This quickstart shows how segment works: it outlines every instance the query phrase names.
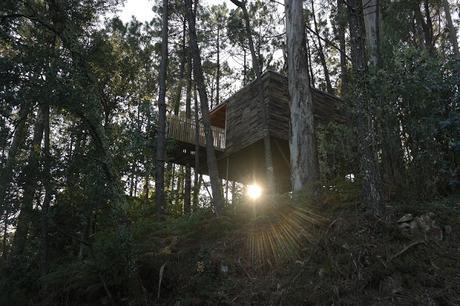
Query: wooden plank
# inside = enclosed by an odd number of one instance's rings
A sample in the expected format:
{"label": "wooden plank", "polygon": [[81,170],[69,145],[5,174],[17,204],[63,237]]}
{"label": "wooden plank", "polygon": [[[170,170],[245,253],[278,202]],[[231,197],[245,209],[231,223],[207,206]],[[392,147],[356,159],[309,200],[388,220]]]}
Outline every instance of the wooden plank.
{"label": "wooden plank", "polygon": [[[167,116],[167,130],[166,137],[178,141],[193,144],[195,143],[195,132],[196,128],[195,122],[189,119],[185,118],[181,118],[177,116]],[[214,142],[213,144],[216,149],[221,151],[225,150],[225,130],[221,128],[213,126],[211,129],[214,137]],[[199,131],[199,136],[200,146],[204,146],[206,145],[204,128],[201,122],[198,127]]]}

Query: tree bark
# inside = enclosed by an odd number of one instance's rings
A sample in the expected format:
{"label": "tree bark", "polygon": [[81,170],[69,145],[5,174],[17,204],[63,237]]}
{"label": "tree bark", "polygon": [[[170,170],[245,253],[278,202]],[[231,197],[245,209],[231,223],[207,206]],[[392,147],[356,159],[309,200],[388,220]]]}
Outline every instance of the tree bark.
{"label": "tree bark", "polygon": [[[149,155],[145,156],[145,154],[143,159],[144,163],[145,172],[144,193],[144,204],[146,208],[147,206],[149,201],[150,189],[150,180],[152,163],[150,159],[148,157]],[[146,119],[147,119],[146,134],[146,139],[147,143],[151,143],[151,117],[150,108],[147,108]]]}
{"label": "tree bark", "polygon": [[380,30],[379,23],[379,0],[362,0],[364,19],[366,35],[366,39],[369,58],[369,61],[372,66],[377,67],[380,65],[380,61],[379,48],[380,50],[379,41]]}
{"label": "tree bark", "polygon": [[5,258],[7,254],[7,232],[9,224],[9,218],[10,208],[7,197],[7,193],[13,176],[13,172],[16,165],[18,154],[25,140],[27,129],[27,118],[30,111],[30,107],[28,103],[24,102],[19,111],[19,121],[15,129],[12,142],[8,151],[8,157],[4,165],[1,169],[0,176],[0,210],[4,218],[4,225],[2,247],[3,245],[2,253],[2,257]]}
{"label": "tree bark", "polygon": [[[307,57],[307,62],[308,66],[309,74],[310,87],[315,88],[316,88],[315,79],[312,66],[312,54],[307,34],[306,35],[305,43],[306,47]],[[287,58],[286,61],[287,63]]]}
{"label": "tree bark", "polygon": [[194,96],[194,109],[195,133],[195,153],[194,168],[193,201],[193,209],[194,213],[197,210],[199,202],[200,183],[199,170],[200,172],[200,144],[199,146],[200,141],[199,124],[198,103],[196,87],[196,83],[193,90]]}
{"label": "tree bark", "polygon": [[181,52],[179,70],[178,80],[175,98],[174,99],[174,106],[173,111],[174,115],[178,115],[179,114],[182,91],[184,83],[185,68],[186,58],[186,21],[184,18],[183,24],[181,48]]}
{"label": "tree bark", "polygon": [[190,49],[192,55],[194,76],[197,86],[200,98],[200,105],[206,140],[207,162],[211,185],[214,209],[217,215],[221,215],[224,207],[224,201],[222,193],[222,189],[217,166],[217,161],[213,144],[213,138],[210,121],[208,113],[209,113],[208,99],[206,91],[203,73],[201,63],[200,51],[198,45],[195,23],[195,17],[193,13],[191,0],[186,0],[187,12],[187,17],[189,25]]}
{"label": "tree bark", "polygon": [[161,55],[159,89],[158,105],[159,111],[159,117],[157,137],[156,160],[156,178],[155,185],[156,191],[156,211],[157,217],[163,216],[165,212],[166,200],[164,186],[164,171],[166,155],[166,105],[165,101],[166,93],[166,80],[168,56],[168,0],[163,0],[162,25],[162,36]]}
{"label": "tree bark", "polygon": [[218,25],[217,32],[217,39],[216,43],[217,47],[216,49],[217,55],[217,62],[216,81],[216,97],[215,102],[216,100],[216,106],[220,104],[220,80],[221,76],[220,57],[220,25]]}
{"label": "tree bark", "polygon": [[318,179],[319,175],[316,160],[313,109],[312,95],[310,87],[308,68],[306,57],[305,42],[304,22],[302,0],[285,0],[286,14],[286,22],[288,65],[288,79],[290,99],[290,111],[291,131],[290,135],[291,169],[291,179],[293,191],[300,191]]}
{"label": "tree bark", "polygon": [[[267,185],[268,193],[276,193],[277,189],[276,188],[274,174],[273,158],[272,153],[271,139],[270,136],[267,130],[267,134],[264,138],[264,154],[266,171],[267,181]],[[261,92],[262,96],[263,98],[263,94]]]}
{"label": "tree bark", "polygon": [[433,43],[433,31],[431,17],[429,10],[429,5],[428,1],[424,1],[423,4],[424,7],[426,20],[423,16],[421,11],[420,4],[417,0],[415,3],[414,1],[414,12],[415,18],[417,22],[421,28],[423,32],[423,36],[425,47],[428,51],[428,52],[433,53],[434,44]]}
{"label": "tree bark", "polygon": [[13,246],[13,254],[18,256],[23,254],[26,243],[29,230],[29,226],[32,219],[33,211],[33,203],[36,190],[39,167],[41,144],[43,137],[43,133],[45,125],[46,115],[46,109],[42,104],[39,108],[38,115],[34,127],[34,131],[32,143],[30,150],[27,166],[25,170],[24,187],[23,196],[19,215],[17,221],[17,225],[14,237]]}
{"label": "tree bark", "polygon": [[48,234],[49,212],[49,208],[51,203],[52,197],[51,174],[51,167],[50,144],[50,116],[49,105],[45,105],[44,117],[44,138],[43,155],[42,159],[44,162],[44,169],[42,176],[42,180],[45,191],[44,199],[42,203],[41,214],[41,262],[40,266],[41,270],[41,274],[44,275],[48,273]]}
{"label": "tree bark", "polygon": [[442,0],[442,3],[445,14],[446,22],[448,28],[449,34],[449,39],[452,46],[457,66],[457,70],[458,70],[460,75],[460,55],[457,37],[457,32],[452,20],[450,9],[449,5],[448,0]]}
{"label": "tree bark", "polygon": [[375,148],[374,113],[373,106],[370,100],[368,80],[368,70],[366,58],[365,41],[366,36],[363,17],[363,9],[360,0],[349,0],[348,3],[350,33],[351,39],[351,53],[355,83],[353,97],[355,104],[355,119],[359,146],[361,175],[363,180],[362,184],[363,200],[372,213],[378,216],[384,214],[384,206],[381,188],[381,180],[377,162]]}
{"label": "tree bark", "polygon": [[[191,117],[192,110],[191,109],[191,105],[192,83],[192,64],[191,55],[189,51],[187,54],[187,76],[186,99],[186,118],[191,122],[192,118]],[[185,168],[184,197],[184,214],[191,214],[191,165],[192,164],[188,163]],[[187,153],[190,154],[190,150],[187,150]]]}
{"label": "tree bark", "polygon": [[340,67],[340,81],[341,79],[340,92],[341,96],[345,96],[347,94],[348,86],[348,73],[346,53],[346,43],[345,39],[346,23],[345,8],[343,0],[337,0],[337,6],[338,8],[336,21],[337,25],[337,37],[339,41]]}
{"label": "tree bark", "polygon": [[243,86],[244,86],[248,83],[247,70],[247,53],[245,48],[243,46]]}
{"label": "tree bark", "polygon": [[311,4],[312,10],[312,14],[315,30],[318,35],[316,36],[317,38],[317,49],[320,60],[325,78],[327,92],[333,94],[334,92],[331,82],[330,77],[329,70],[327,66],[326,58],[324,53],[324,49],[319,35],[320,33],[318,25],[316,18],[315,8],[314,5],[314,1],[312,1]]}

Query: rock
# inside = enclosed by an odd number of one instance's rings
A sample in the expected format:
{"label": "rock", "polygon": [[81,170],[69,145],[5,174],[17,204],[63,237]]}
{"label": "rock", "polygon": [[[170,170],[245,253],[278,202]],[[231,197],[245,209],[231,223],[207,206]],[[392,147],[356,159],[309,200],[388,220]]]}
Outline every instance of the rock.
{"label": "rock", "polygon": [[322,268],[320,268],[318,272],[319,277],[321,277],[321,278],[325,276],[325,270]]}
{"label": "rock", "polygon": [[439,241],[443,240],[443,232],[447,233],[446,229],[438,225],[435,219],[435,215],[432,211],[421,216],[413,217],[412,214],[407,214],[402,217],[398,220],[398,226],[401,231],[405,236],[412,237],[417,236],[415,237],[423,238],[427,240],[435,240]]}
{"label": "rock", "polygon": [[196,272],[200,273],[204,272],[205,268],[204,262],[202,261],[198,261],[197,264],[196,268]]}
{"label": "rock", "polygon": [[222,273],[228,273],[229,267],[227,265],[221,264],[220,269]]}
{"label": "rock", "polygon": [[406,223],[400,223],[398,226],[400,230],[406,232],[410,232],[411,224],[409,223],[404,222]]}
{"label": "rock", "polygon": [[418,224],[416,220],[414,220],[410,222],[410,228],[411,234],[416,234],[416,233],[418,229]]}
{"label": "rock", "polygon": [[417,230],[412,234],[415,234],[421,236],[423,235],[425,239],[432,240],[436,240],[441,241],[443,238],[443,232],[441,227],[437,224],[436,220],[434,220],[435,214],[431,212],[428,213],[423,215],[419,217],[416,217],[415,220],[417,224]]}
{"label": "rock", "polygon": [[413,220],[413,215],[409,213],[410,214],[407,214],[401,217],[397,222],[398,223],[404,223],[409,222]]}
{"label": "rock", "polygon": [[417,221],[418,226],[422,232],[427,232],[430,230],[432,222],[431,218],[427,215],[421,215],[423,216],[417,217],[415,219],[416,223]]}

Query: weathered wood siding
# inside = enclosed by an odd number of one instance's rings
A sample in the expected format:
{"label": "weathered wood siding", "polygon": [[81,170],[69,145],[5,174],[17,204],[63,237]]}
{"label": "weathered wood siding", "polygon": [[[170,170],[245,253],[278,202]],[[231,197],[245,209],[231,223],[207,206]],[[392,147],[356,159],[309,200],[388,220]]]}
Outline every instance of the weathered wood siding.
{"label": "weathered wood siding", "polygon": [[[282,75],[275,72],[268,71],[265,75],[267,76],[266,90],[269,101],[267,106],[268,110],[268,127],[270,135],[274,136],[281,139],[289,140],[289,123],[290,119],[289,106],[289,98],[287,78]],[[320,122],[335,121],[343,123],[348,121],[347,117],[344,112],[340,110],[342,101],[336,97],[312,88],[314,117]]]}
{"label": "weathered wood siding", "polygon": [[239,151],[263,138],[267,133],[265,108],[262,100],[264,86],[260,86],[267,78],[263,78],[250,83],[227,100],[228,106],[227,110],[226,141],[226,154],[230,154]]}
{"label": "weathered wood siding", "polygon": [[273,72],[266,72],[270,75],[267,91],[269,99],[268,102],[268,126],[270,135],[285,140],[289,140],[289,124],[290,120],[289,99],[287,79]]}
{"label": "weathered wood siding", "polygon": [[[289,140],[289,99],[287,78],[279,73],[266,71],[259,80],[256,80],[246,86],[236,93],[226,101],[228,107],[227,111],[226,140],[226,155],[239,151],[263,138],[268,132],[271,136],[285,140]],[[347,122],[346,116],[339,109],[341,102],[338,98],[318,90],[313,89],[313,105],[316,119],[323,121],[334,120],[340,122]]]}

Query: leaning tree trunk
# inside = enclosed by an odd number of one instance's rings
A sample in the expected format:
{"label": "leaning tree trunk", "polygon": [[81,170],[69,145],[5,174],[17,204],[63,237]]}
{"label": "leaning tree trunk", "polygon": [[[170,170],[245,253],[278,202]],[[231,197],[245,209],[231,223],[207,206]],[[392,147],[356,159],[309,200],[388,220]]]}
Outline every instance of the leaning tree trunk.
{"label": "leaning tree trunk", "polygon": [[235,0],[231,0],[232,4],[233,3],[241,9],[243,13],[245,28],[246,35],[248,40],[248,43],[252,59],[253,68],[257,78],[261,78],[260,77],[262,73],[262,68],[261,70],[259,59],[256,53],[253,40],[249,14],[247,10],[246,4],[246,0],[241,1]]}
{"label": "leaning tree trunk", "polygon": [[37,179],[39,175],[39,167],[40,151],[46,117],[46,109],[43,105],[40,106],[34,128],[33,138],[30,150],[27,166],[25,170],[24,181],[24,191],[19,215],[17,221],[17,225],[14,237],[13,246],[13,255],[22,255],[26,244],[30,223],[32,221],[33,209],[33,202],[36,190],[37,183]]}
{"label": "leaning tree trunk", "polygon": [[286,22],[288,69],[288,79],[290,99],[291,127],[290,139],[291,165],[291,179],[293,191],[300,191],[318,179],[319,173],[316,160],[313,109],[312,95],[309,83],[309,77],[308,66],[306,58],[304,23],[302,0],[285,0],[286,12]]}
{"label": "leaning tree trunk", "polygon": [[181,43],[180,62],[179,66],[179,70],[177,86],[174,99],[173,102],[174,103],[173,110],[174,115],[178,115],[179,113],[181,102],[182,93],[184,85],[185,80],[184,78],[185,74],[186,54],[186,21],[184,18],[183,25]]}
{"label": "leaning tree trunk", "polygon": [[327,66],[325,52],[324,54],[324,49],[319,35],[320,33],[318,23],[316,19],[315,7],[314,6],[314,1],[311,2],[312,12],[312,16],[314,24],[315,31],[318,35],[317,36],[317,49],[320,61],[323,68],[323,70],[325,78],[326,86],[326,90],[327,92],[332,94],[334,93],[331,82],[329,70]]}
{"label": "leaning tree trunk", "polygon": [[[312,53],[311,48],[309,44],[308,34],[305,34],[305,43],[307,55],[307,61],[309,73],[310,88],[316,88],[315,79],[312,64]],[[287,63],[287,58],[286,61]]]}
{"label": "leaning tree trunk", "polygon": [[13,171],[16,164],[19,151],[25,140],[27,129],[27,119],[30,109],[29,103],[23,102],[19,111],[19,121],[16,127],[11,145],[8,151],[8,158],[4,165],[0,170],[0,211],[4,217],[4,224],[2,248],[2,257],[5,258],[7,254],[7,234],[9,223],[10,206],[7,200],[7,192],[13,176]]}
{"label": "leaning tree trunk", "polygon": [[384,211],[384,205],[382,197],[381,182],[374,146],[375,139],[374,122],[374,112],[369,93],[367,59],[366,61],[365,38],[366,36],[363,17],[363,10],[360,0],[349,0],[349,19],[351,42],[351,55],[353,67],[354,79],[354,85],[353,99],[355,103],[355,118],[357,134],[359,141],[360,165],[361,174],[363,181],[363,201],[374,215],[381,215]]}
{"label": "leaning tree trunk", "polygon": [[[256,53],[252,35],[252,31],[250,23],[250,19],[249,14],[246,7],[247,1],[232,0],[230,1],[237,6],[242,9],[244,19],[246,36],[247,38],[252,60],[253,69],[256,75],[256,78],[259,79],[262,74],[262,70],[260,66],[260,62],[259,57]],[[272,158],[272,150],[271,146],[270,135],[266,135],[264,138],[264,150],[266,173],[268,185],[268,189],[270,192],[274,192],[274,170]],[[263,99],[263,94],[259,96]]]}
{"label": "leaning tree trunk", "polygon": [[157,217],[164,215],[165,211],[166,203],[164,185],[164,168],[166,156],[166,106],[165,102],[166,90],[166,81],[168,54],[168,0],[163,0],[162,33],[161,58],[160,68],[159,93],[158,103],[159,113],[156,155],[156,179],[155,183],[156,193],[156,211]]}
{"label": "leaning tree trunk", "polygon": [[219,215],[222,213],[224,206],[224,199],[223,199],[221,183],[219,177],[216,155],[213,144],[213,137],[209,115],[208,97],[207,96],[201,62],[201,58],[197,38],[195,22],[195,17],[193,13],[191,0],[186,0],[186,8],[189,27],[190,45],[190,49],[192,56],[194,77],[197,85],[200,99],[200,104],[206,140],[207,163],[211,184],[213,202],[216,214]]}
{"label": "leaning tree trunk", "polygon": [[346,96],[348,88],[348,72],[346,54],[346,43],[345,38],[346,22],[345,9],[345,5],[342,0],[337,0],[337,17],[336,21],[337,25],[337,34],[339,42],[340,58],[340,78],[341,82],[340,91],[341,96]]}

